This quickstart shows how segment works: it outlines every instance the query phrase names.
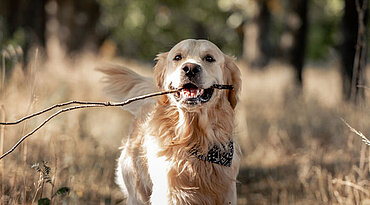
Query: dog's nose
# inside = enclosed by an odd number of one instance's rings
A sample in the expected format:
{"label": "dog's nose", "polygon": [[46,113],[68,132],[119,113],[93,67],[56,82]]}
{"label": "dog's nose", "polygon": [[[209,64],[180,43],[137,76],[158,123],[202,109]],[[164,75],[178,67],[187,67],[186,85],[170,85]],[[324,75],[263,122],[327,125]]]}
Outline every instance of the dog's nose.
{"label": "dog's nose", "polygon": [[197,64],[189,63],[185,63],[187,64],[184,64],[182,69],[187,77],[193,77],[197,75],[197,74],[201,72],[201,66]]}

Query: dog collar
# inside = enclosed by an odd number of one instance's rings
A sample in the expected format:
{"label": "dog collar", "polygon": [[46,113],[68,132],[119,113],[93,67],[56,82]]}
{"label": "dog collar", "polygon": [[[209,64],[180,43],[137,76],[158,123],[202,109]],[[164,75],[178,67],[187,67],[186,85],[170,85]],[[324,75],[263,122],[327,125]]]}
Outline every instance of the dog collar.
{"label": "dog collar", "polygon": [[194,148],[195,149],[191,150],[191,154],[204,161],[205,161],[229,167],[231,166],[234,152],[234,147],[233,142],[234,141],[230,140],[227,146],[228,146],[226,150],[225,145],[222,145],[223,149],[222,150],[219,146],[215,145],[210,149],[206,155],[198,154],[199,152],[198,150]]}

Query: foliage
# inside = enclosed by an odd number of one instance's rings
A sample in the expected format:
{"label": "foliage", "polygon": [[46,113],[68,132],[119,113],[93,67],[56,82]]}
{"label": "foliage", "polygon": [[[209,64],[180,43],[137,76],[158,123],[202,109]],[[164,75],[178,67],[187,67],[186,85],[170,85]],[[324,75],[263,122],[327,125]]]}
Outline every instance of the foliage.
{"label": "foliage", "polygon": [[158,0],[141,1],[131,0],[98,0],[102,7],[102,16],[99,23],[99,27],[102,31],[107,30],[111,33],[110,38],[116,43],[121,54],[137,58],[149,60],[153,59],[157,53],[166,51],[179,41],[188,38],[204,38],[210,40],[219,46],[228,53],[240,55],[242,50],[241,40],[235,30],[227,26],[226,21],[232,12],[222,12],[219,8],[217,2],[212,0],[196,1],[178,1],[172,0],[168,1]]}
{"label": "foliage", "polygon": [[[98,20],[91,23],[95,38],[87,40],[95,47],[99,47],[105,42],[110,42],[120,55],[147,61],[151,61],[157,53],[166,51],[182,39],[191,38],[202,38],[210,40],[220,47],[226,53],[242,57],[245,30],[245,26],[254,19],[258,12],[257,4],[262,1],[250,0],[243,1],[237,0],[204,0],[200,1],[150,0],[95,0],[85,4],[70,4],[64,1],[58,1],[60,11],[59,19],[61,33],[68,33],[76,39],[85,37],[71,35],[84,28],[80,26],[71,26],[71,22],[77,22],[87,18]],[[308,9],[309,19],[307,58],[311,60],[325,60],[331,57],[330,53],[341,45],[341,25],[344,4],[344,0],[310,0]],[[6,9],[1,10],[1,8],[13,3],[8,0],[0,3],[0,44],[0,48],[10,45],[19,45],[24,49],[28,49],[34,42],[35,33],[28,30],[35,26],[14,23],[17,19],[10,19]],[[269,37],[265,40],[271,42],[271,46],[267,49],[279,55],[281,44],[289,22],[293,19],[289,9],[291,0],[266,0],[271,19],[269,23]],[[86,13],[91,3],[98,7],[99,14],[95,12]],[[61,17],[67,15],[69,6],[74,6],[73,18]],[[45,31],[37,33],[48,33],[50,25],[59,26],[44,21]],[[74,45],[82,42],[87,39],[82,39],[73,43],[73,49],[82,48],[84,45]],[[68,46],[68,42],[62,42],[64,47]],[[40,8],[51,7],[44,2],[45,6]],[[72,38],[65,35],[59,38]],[[81,5],[86,5],[86,8],[81,8]],[[42,14],[39,14],[38,18],[42,18]],[[17,6],[15,2],[13,6]]]}
{"label": "foliage", "polygon": [[58,189],[52,196],[52,198],[59,195],[64,196],[69,194],[70,192],[70,188],[68,187],[62,187]]}
{"label": "foliage", "polygon": [[23,28],[21,27],[18,29],[12,34],[10,34],[7,28],[8,27],[4,18],[0,15],[0,48],[2,48],[6,47],[10,45],[15,46],[19,46],[24,47],[24,46],[26,42],[26,34]]}
{"label": "foliage", "polygon": [[35,169],[40,175],[40,181],[43,183],[51,183],[49,184],[53,185],[52,182],[50,175],[50,171],[51,169],[47,164],[47,162],[43,161],[42,161],[40,165],[40,163],[36,163],[31,166],[31,168]]}
{"label": "foliage", "polygon": [[49,198],[42,198],[38,200],[38,205],[49,205],[51,201],[50,200]]}
{"label": "foliage", "polygon": [[341,31],[340,26],[341,20],[343,13],[344,1],[340,0],[331,0],[327,1],[313,0],[311,3],[309,12],[310,12],[309,28],[308,39],[307,46],[308,44],[308,50],[307,57],[312,60],[317,60],[328,59],[330,56],[330,52],[331,52],[340,46],[341,41],[341,37],[340,33]]}
{"label": "foliage", "polygon": [[52,199],[56,196],[62,196],[62,197],[67,195],[71,192],[69,187],[63,187],[59,188],[56,192],[52,194],[50,199],[48,198],[42,198],[43,194],[44,186],[46,184],[50,184],[54,188],[54,184],[50,175],[51,173],[51,168],[46,164],[49,164],[45,161],[40,162],[42,163],[36,163],[31,166],[31,168],[35,169],[39,174],[39,179],[37,185],[35,183],[36,189],[35,195],[34,197],[34,201],[39,195],[38,204],[39,205],[47,205],[51,204],[51,200]]}

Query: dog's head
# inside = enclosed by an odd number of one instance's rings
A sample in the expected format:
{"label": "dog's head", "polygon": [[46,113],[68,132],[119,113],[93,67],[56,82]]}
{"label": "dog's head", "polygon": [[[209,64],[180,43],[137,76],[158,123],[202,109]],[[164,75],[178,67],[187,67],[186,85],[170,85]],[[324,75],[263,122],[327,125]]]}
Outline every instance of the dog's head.
{"label": "dog's head", "polygon": [[[236,107],[238,94],[241,85],[240,72],[238,68],[235,64],[233,58],[224,54],[216,45],[206,40],[199,40],[189,39],[182,41],[176,45],[168,52],[159,54],[156,59],[157,63],[154,70],[155,79],[158,87],[163,90],[181,89],[182,90],[170,96],[170,101],[177,106],[187,108],[198,108],[216,103],[221,99],[225,98],[229,101],[232,108]],[[223,91],[225,90],[216,90],[213,87],[214,84],[225,84],[234,86],[233,90]]]}

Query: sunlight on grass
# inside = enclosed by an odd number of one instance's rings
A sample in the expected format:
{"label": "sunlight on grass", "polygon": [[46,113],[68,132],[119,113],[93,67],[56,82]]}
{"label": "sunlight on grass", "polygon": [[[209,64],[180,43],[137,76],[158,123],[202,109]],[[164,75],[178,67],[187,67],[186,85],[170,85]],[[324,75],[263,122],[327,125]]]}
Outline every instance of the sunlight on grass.
{"label": "sunlight on grass", "polygon": [[[363,133],[369,133],[370,110],[367,104],[360,108],[355,108],[341,101],[340,82],[340,75],[334,64],[329,67],[308,66],[304,74],[304,87],[301,93],[293,84],[294,74],[286,65],[273,63],[265,70],[250,70],[240,61],[239,65],[242,71],[243,85],[242,94],[237,109],[237,125],[236,136],[243,152],[242,166],[240,171],[238,189],[238,204],[287,204],[306,203],[310,204],[365,203],[370,201],[369,190],[370,186],[369,175],[370,150],[339,118],[344,119]],[[47,161],[50,168],[50,177],[55,187],[69,187],[69,195],[50,197],[54,203],[115,204],[122,201],[123,197],[114,181],[114,171],[121,141],[127,135],[132,116],[119,108],[79,110],[57,117],[27,140],[27,147],[23,146],[1,161],[1,204],[31,203],[38,187],[33,186],[39,179],[39,174],[30,167],[34,164]],[[5,85],[0,104],[4,106],[5,114],[1,120],[14,121],[28,113],[38,111],[53,104],[73,100],[108,101],[102,91],[101,74],[95,70],[96,66],[106,62],[117,62],[149,76],[152,66],[138,63],[130,59],[103,59],[85,53],[72,59],[51,59],[37,62],[37,71],[31,72],[34,61],[24,68],[19,64],[7,69]],[[43,121],[47,116],[43,116],[18,126],[6,127],[3,147],[5,152],[22,134],[22,127],[26,133]],[[52,186],[45,186],[42,191],[45,196],[53,196]],[[30,108],[30,98],[33,104]]]}

